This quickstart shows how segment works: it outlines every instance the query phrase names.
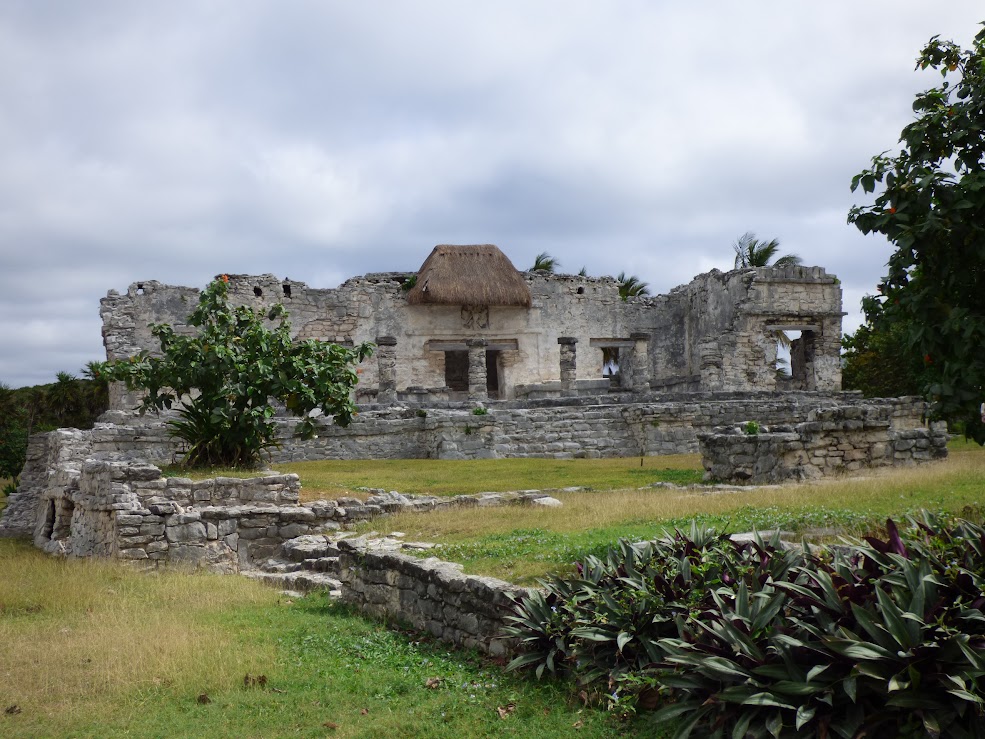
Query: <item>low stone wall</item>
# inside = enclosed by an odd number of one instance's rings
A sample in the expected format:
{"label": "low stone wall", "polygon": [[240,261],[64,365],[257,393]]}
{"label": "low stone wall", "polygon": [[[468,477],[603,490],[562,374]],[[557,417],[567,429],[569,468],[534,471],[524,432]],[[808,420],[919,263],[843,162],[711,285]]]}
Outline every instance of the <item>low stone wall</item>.
{"label": "low stone wall", "polygon": [[806,422],[789,427],[766,427],[756,434],[746,434],[741,426],[721,427],[710,433],[699,434],[698,438],[707,479],[738,483],[765,484],[814,479],[869,468],[912,464],[946,458],[949,435],[943,422],[916,428],[894,428],[891,406],[864,406],[820,409],[809,412]]}
{"label": "low stone wall", "polygon": [[[348,429],[322,423],[315,438],[304,441],[293,436],[297,421],[290,418],[279,418],[281,447],[272,450],[271,462],[335,459],[419,458],[452,459],[542,457],[565,458],[621,457],[698,452],[697,434],[720,426],[754,419],[765,425],[801,423],[813,409],[862,404],[862,397],[855,393],[713,393],[594,396],[527,402],[510,401],[486,403],[486,414],[475,415],[474,404],[446,403],[434,407],[372,406],[363,409]],[[164,417],[114,413],[105,416],[113,424],[96,424],[91,448],[96,452],[127,451],[156,462],[168,463],[180,457],[180,448],[169,439]],[[925,404],[919,397],[864,401],[887,409],[893,429],[921,427]]]}
{"label": "low stone wall", "polygon": [[445,642],[495,655],[504,655],[515,646],[501,635],[507,616],[513,613],[513,599],[529,591],[494,578],[464,575],[460,565],[431,558],[421,560],[401,553],[374,551],[355,541],[339,541],[342,599],[373,617],[407,623],[419,630],[428,632]]}
{"label": "low stone wall", "polygon": [[81,473],[73,485],[47,487],[40,491],[33,534],[35,545],[49,552],[78,556],[105,556],[144,561],[148,564],[178,563],[202,566],[216,572],[234,573],[276,553],[283,541],[301,535],[322,531],[331,518],[330,509],[298,506],[299,482],[296,475],[269,475],[247,479],[219,478],[197,482],[181,478],[163,478],[158,467],[137,461],[88,458],[83,462]]}

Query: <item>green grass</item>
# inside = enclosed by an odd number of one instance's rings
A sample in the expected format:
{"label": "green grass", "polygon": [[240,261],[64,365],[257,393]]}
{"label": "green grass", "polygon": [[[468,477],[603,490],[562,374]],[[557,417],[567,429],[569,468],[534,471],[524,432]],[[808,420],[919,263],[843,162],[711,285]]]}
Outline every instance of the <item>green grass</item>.
{"label": "green grass", "polygon": [[[273,590],[242,578],[183,573],[142,574],[113,561],[59,560],[42,555],[23,542],[0,541],[0,735],[7,737],[65,736],[312,737],[592,737],[648,735],[641,725],[623,723],[601,710],[582,706],[574,684],[550,681],[536,682],[502,670],[501,666],[413,634],[389,630],[317,595],[292,602]],[[264,687],[245,687],[245,675],[266,676]],[[20,712],[4,713],[14,705]]]}
{"label": "green grass", "polygon": [[606,490],[641,487],[656,482],[670,482],[685,484],[700,482],[703,474],[698,454],[653,457],[635,458],[558,460],[552,459],[427,460],[358,460],[302,462],[272,465],[276,471],[297,473],[301,478],[304,499],[311,500],[320,497],[333,497],[360,487],[384,489],[416,494],[449,495],[551,488],[579,487]]}
{"label": "green grass", "polygon": [[960,513],[966,506],[985,507],[985,453],[977,446],[959,448],[943,463],[884,471],[861,478],[838,478],[813,484],[715,492],[659,488],[598,493],[556,493],[565,506],[561,510],[516,506],[480,509],[460,509],[424,514],[402,514],[361,524],[359,531],[403,532],[410,538],[441,543],[440,557],[463,563],[467,572],[490,575],[524,584],[550,573],[566,573],[587,553],[600,553],[620,538],[650,539],[675,526],[684,526],[694,519],[722,530],[737,532],[780,528],[797,536],[808,532],[815,538],[830,538],[830,528],[856,535],[877,529],[889,518],[925,509]]}

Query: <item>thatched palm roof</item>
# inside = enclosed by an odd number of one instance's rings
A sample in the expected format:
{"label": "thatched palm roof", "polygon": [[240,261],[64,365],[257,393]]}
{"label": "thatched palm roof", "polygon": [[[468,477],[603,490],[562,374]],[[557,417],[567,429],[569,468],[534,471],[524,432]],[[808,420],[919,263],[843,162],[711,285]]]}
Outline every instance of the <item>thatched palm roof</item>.
{"label": "thatched palm roof", "polygon": [[408,291],[408,302],[412,304],[480,305],[518,306],[531,307],[531,297],[529,289],[522,275],[497,246],[488,245],[442,245],[436,246],[418,271],[416,284]]}

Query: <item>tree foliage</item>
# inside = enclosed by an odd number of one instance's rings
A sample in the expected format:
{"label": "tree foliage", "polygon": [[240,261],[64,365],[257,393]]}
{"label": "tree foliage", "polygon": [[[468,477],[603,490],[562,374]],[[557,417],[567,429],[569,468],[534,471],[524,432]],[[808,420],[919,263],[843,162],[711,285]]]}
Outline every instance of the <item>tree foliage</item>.
{"label": "tree foliage", "polygon": [[889,272],[879,287],[884,319],[902,326],[910,352],[923,358],[925,389],[933,403],[934,415],[963,425],[966,434],[985,444],[985,429],[978,412],[985,384],[985,209],[985,29],[976,35],[972,48],[967,50],[934,36],[919,55],[916,68],[937,70],[943,78],[941,84],[917,95],[912,106],[917,118],[902,130],[900,152],[893,157],[886,152],[873,158],[871,166],[852,178],[851,189],[875,194],[873,205],[852,207],[848,219],[864,233],[882,233],[896,248],[888,261]]}
{"label": "tree foliage", "polygon": [[733,245],[735,256],[734,265],[736,269],[743,268],[773,266],[795,265],[801,263],[801,258],[793,254],[784,255],[777,257],[780,245],[779,240],[774,238],[767,242],[761,241],[751,232],[745,232]]}
{"label": "tree foliage", "polygon": [[913,351],[908,342],[908,331],[904,324],[886,320],[883,314],[883,303],[867,295],[862,302],[866,320],[853,334],[846,334],[842,340],[844,366],[842,372],[842,383],[844,390],[860,390],[865,397],[895,397],[921,394],[924,386],[924,363],[922,357]]}
{"label": "tree foliage", "polygon": [[620,272],[615,278],[619,286],[619,294],[624,301],[631,297],[645,296],[649,294],[648,284],[642,281],[636,275],[628,275],[624,272]]}
{"label": "tree foliage", "polygon": [[105,381],[90,376],[80,379],[67,372],[58,372],[55,383],[13,389],[0,382],[0,478],[17,478],[25,463],[27,440],[31,434],[60,427],[91,428],[94,422],[108,408],[108,389]]}
{"label": "tree foliage", "polygon": [[[96,370],[107,379],[125,382],[130,389],[145,390],[141,411],[177,408],[179,418],[171,423],[173,434],[188,445],[184,463],[189,466],[253,466],[259,462],[262,452],[277,444],[272,401],[281,401],[289,412],[302,418],[296,433],[307,439],[317,430],[310,413],[319,408],[341,426],[348,426],[357,410],[350,396],[358,378],[353,365],[373,353],[373,344],[365,343],[351,349],[315,340],[293,341],[282,305],[276,304],[267,315],[246,306],[230,306],[226,276],[221,276],[201,293],[199,304],[187,321],[199,331],[193,336],[180,335],[168,324],[155,324],[150,329],[161,345],[160,357],[145,352],[131,358],[103,364]],[[276,323],[272,328],[265,325],[265,320]]]}
{"label": "tree foliage", "polygon": [[542,252],[535,257],[535,262],[529,271],[540,271],[550,273],[554,273],[561,263],[547,252]]}

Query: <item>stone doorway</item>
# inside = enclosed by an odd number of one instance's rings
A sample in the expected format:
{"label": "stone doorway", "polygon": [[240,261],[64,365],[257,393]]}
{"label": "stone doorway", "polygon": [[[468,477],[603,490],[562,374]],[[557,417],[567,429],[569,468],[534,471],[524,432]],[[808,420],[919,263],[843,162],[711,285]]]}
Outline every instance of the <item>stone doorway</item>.
{"label": "stone doorway", "polygon": [[444,352],[445,358],[445,384],[451,391],[460,392],[467,392],[469,388],[468,377],[468,351],[453,350]]}
{"label": "stone doorway", "polygon": [[493,400],[500,399],[500,364],[501,352],[498,350],[487,350],[485,355],[486,367],[486,384],[488,397]]}

